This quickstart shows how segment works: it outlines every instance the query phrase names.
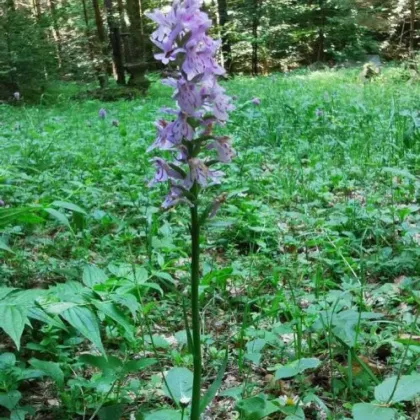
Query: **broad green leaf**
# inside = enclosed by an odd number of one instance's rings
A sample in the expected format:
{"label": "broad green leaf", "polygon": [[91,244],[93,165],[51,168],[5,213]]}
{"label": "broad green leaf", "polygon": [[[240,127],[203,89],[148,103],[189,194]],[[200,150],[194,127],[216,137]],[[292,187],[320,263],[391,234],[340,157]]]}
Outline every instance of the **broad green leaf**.
{"label": "broad green leaf", "polygon": [[146,342],[151,344],[152,339],[154,347],[162,349],[166,349],[170,347],[170,345],[168,341],[163,337],[159,335],[155,334],[152,337],[148,336],[146,338]]}
{"label": "broad green leaf", "polygon": [[173,285],[176,283],[172,276],[168,273],[164,272],[153,272],[153,276],[157,277]]}
{"label": "broad green leaf", "polygon": [[100,356],[96,356],[88,354],[85,354],[79,357],[79,362],[93,366],[103,371],[110,370],[122,370],[123,364],[121,360],[115,357],[111,356],[107,358]]}
{"label": "broad green leaf", "polygon": [[28,318],[36,319],[37,320],[56,327],[60,329],[67,330],[66,326],[64,324],[58,317],[53,318],[55,317],[50,316],[40,308],[36,307],[29,307],[28,310],[27,314]]}
{"label": "broad green leaf", "polygon": [[162,410],[154,411],[153,412],[142,414],[143,415],[136,417],[140,420],[181,420],[181,414],[179,411],[167,409]]}
{"label": "broad green leaf", "polygon": [[134,326],[130,322],[123,312],[122,312],[111,302],[106,302],[95,301],[91,302],[99,309],[98,310],[102,312],[118,324],[124,328],[131,340],[134,340]]}
{"label": "broad green leaf", "polygon": [[83,283],[90,288],[91,288],[96,284],[104,283],[107,279],[108,278],[104,271],[94,265],[89,264],[84,267],[83,272]]}
{"label": "broad green leaf", "polygon": [[141,287],[147,287],[158,291],[161,295],[162,297],[164,293],[162,289],[157,283],[151,282],[145,282],[141,284]]}
{"label": "broad green leaf", "polygon": [[6,251],[11,253],[15,253],[14,252],[5,242],[1,237],[0,239],[0,250]]}
{"label": "broad green leaf", "polygon": [[79,306],[75,306],[68,309],[61,313],[61,315],[68,323],[82,334],[86,338],[93,343],[102,354],[106,354],[101,340],[99,326],[97,318],[94,313],[85,307]]}
{"label": "broad green leaf", "polygon": [[127,294],[120,294],[114,293],[108,296],[113,301],[128,308],[132,315],[133,319],[137,319],[137,312],[139,311],[140,307],[140,306],[137,300],[134,295],[129,293]]}
{"label": "broad green leaf", "polygon": [[45,208],[44,210],[57,221],[61,224],[66,226],[67,227],[71,230],[72,230],[68,219],[66,215],[60,212],[55,209],[51,208]]}
{"label": "broad green leaf", "polygon": [[166,384],[164,384],[164,391],[167,396],[174,399],[179,404],[181,397],[191,398],[192,396],[193,374],[189,369],[180,367],[182,368],[172,368],[167,374],[165,378],[166,380]]}
{"label": "broad green leaf", "polygon": [[12,292],[18,289],[15,288],[3,287],[0,287],[0,302],[3,299]]}
{"label": "broad green leaf", "polygon": [[298,406],[289,406],[285,405],[287,406],[281,406],[278,410],[287,416],[284,420],[305,420],[305,416],[302,407]]}
{"label": "broad green leaf", "polygon": [[121,404],[116,404],[105,406],[102,407],[98,412],[98,416],[99,420],[114,420],[121,419],[122,417],[123,411],[124,413],[125,404],[119,403]]}
{"label": "broad green leaf", "polygon": [[44,372],[36,369],[25,369],[21,372],[20,376],[20,380],[24,380],[41,378],[44,376],[46,376]]}
{"label": "broad green leaf", "polygon": [[4,331],[12,339],[16,346],[19,351],[20,347],[20,339],[22,335],[27,319],[26,312],[27,312],[24,306],[2,303],[0,303],[0,326]]}
{"label": "broad green leaf", "polygon": [[272,403],[264,398],[260,396],[256,396],[248,399],[237,401],[236,407],[246,420],[259,420],[264,418],[275,412],[279,411],[279,407],[276,406]]}
{"label": "broad green leaf", "polygon": [[356,420],[394,420],[396,417],[396,411],[391,408],[378,406],[371,403],[359,403],[354,405],[352,409],[353,419]]}
{"label": "broad green leaf", "polygon": [[350,322],[341,322],[337,320],[334,327],[332,328],[332,332],[348,346],[352,348],[353,346],[354,348],[355,342],[357,337],[355,329],[355,324],[354,324]]}
{"label": "broad green leaf", "polygon": [[245,358],[249,360],[253,363],[258,365],[260,362],[262,356],[261,351],[263,349],[267,342],[266,340],[261,338],[257,338],[257,339],[252,340],[247,343],[246,346],[247,351],[245,355]]}
{"label": "broad green leaf", "polygon": [[2,392],[0,394],[0,406],[7,408],[10,412],[17,405],[21,398],[21,394],[19,391],[15,390],[16,391],[9,391],[8,393]]}
{"label": "broad green leaf", "polygon": [[232,398],[236,400],[240,400],[244,391],[245,386],[244,385],[240,385],[242,386],[232,387],[227,389],[221,392],[220,391],[220,396],[222,396]]}
{"label": "broad green leaf", "polygon": [[32,289],[21,290],[9,297],[8,298],[13,304],[25,306],[27,308],[34,305],[35,300],[39,298],[48,294],[48,291],[41,289],[34,288]]}
{"label": "broad green leaf", "polygon": [[250,353],[260,353],[266,344],[267,343],[265,339],[257,338],[257,339],[249,341],[246,345],[247,352]]}
{"label": "broad green leaf", "polygon": [[139,372],[144,369],[155,364],[156,364],[157,360],[153,358],[142,358],[142,359],[130,361],[124,364],[123,371],[126,373],[134,373]]}
{"label": "broad green leaf", "polygon": [[293,377],[303,372],[307,369],[313,369],[318,367],[321,363],[319,359],[313,358],[303,358],[290,363],[278,369],[275,374],[275,378],[276,380],[280,379]]}
{"label": "broad green leaf", "polygon": [[77,306],[77,304],[72,302],[56,302],[58,303],[53,303],[45,305],[44,310],[45,308],[45,311],[51,314],[58,315],[62,314],[65,311],[76,306]]}
{"label": "broad green leaf", "polygon": [[10,414],[10,420],[25,420],[25,418],[28,413],[26,410],[19,408],[15,408]]}
{"label": "broad green leaf", "polygon": [[259,365],[262,357],[262,354],[260,353],[246,353],[244,357],[251,362],[256,365]]}
{"label": "broad green leaf", "polygon": [[132,268],[129,273],[129,274],[125,277],[139,284],[142,284],[146,282],[148,278],[148,273],[146,269],[142,267],[136,266],[134,272],[133,272]]}
{"label": "broad green leaf", "polygon": [[[410,375],[405,375],[401,376],[398,382],[394,393],[391,401],[394,403],[402,401],[410,401],[415,397],[420,394],[420,373],[414,373]],[[388,378],[379,385],[375,387],[375,399],[378,401],[387,403],[392,394],[397,380],[397,376],[393,376]]]}
{"label": "broad green leaf", "polygon": [[117,277],[126,279],[130,280],[139,284],[146,282],[148,278],[148,273],[146,269],[140,266],[136,265],[126,264],[122,264],[118,265],[110,264],[108,267],[109,271]]}
{"label": "broad green leaf", "polygon": [[[65,302],[82,303],[83,300],[81,296],[86,292],[90,292],[91,291],[80,282],[72,281],[66,281],[68,282],[58,284],[49,291],[53,292],[61,301]],[[80,301],[76,299],[80,297]]]}
{"label": "broad green leaf", "polygon": [[7,353],[0,354],[0,371],[6,369],[13,367],[16,363],[16,356],[12,353],[7,352]]}
{"label": "broad green leaf", "polygon": [[47,376],[51,377],[55,381],[59,388],[64,388],[64,374],[60,367],[58,363],[48,361],[44,361],[33,358],[29,360],[29,364],[35,368],[43,372]]}
{"label": "broad green leaf", "polygon": [[62,208],[78,213],[85,215],[87,215],[86,211],[77,205],[76,204],[62,201],[55,201],[50,205],[52,206]]}

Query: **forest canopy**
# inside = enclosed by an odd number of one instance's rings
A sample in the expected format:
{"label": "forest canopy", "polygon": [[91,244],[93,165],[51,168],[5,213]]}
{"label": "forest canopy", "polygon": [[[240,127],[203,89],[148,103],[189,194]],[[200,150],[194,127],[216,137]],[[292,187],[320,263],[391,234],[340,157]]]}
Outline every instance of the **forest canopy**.
{"label": "forest canopy", "polygon": [[[350,65],[371,55],[379,54],[386,60],[404,59],[417,49],[419,41],[419,24],[416,18],[416,5],[414,0],[206,0],[203,7],[216,24],[212,30],[216,38],[222,38],[220,60],[229,73],[265,74],[271,71],[287,71],[301,66]],[[129,85],[144,91],[149,83],[144,75],[158,69],[153,59],[153,47],[149,39],[154,25],[145,17],[148,11],[165,6],[170,2],[152,0],[1,0],[0,9],[0,51],[0,99],[9,100],[17,89],[28,97],[41,94],[49,82],[57,80],[86,81],[97,81],[99,86],[106,87],[113,76],[119,85]]]}

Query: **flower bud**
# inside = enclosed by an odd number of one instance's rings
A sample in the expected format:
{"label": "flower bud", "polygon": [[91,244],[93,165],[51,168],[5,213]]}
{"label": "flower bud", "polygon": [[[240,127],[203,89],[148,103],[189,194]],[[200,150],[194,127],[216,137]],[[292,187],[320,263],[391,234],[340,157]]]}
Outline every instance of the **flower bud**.
{"label": "flower bud", "polygon": [[188,397],[184,395],[182,395],[180,399],[180,404],[182,408],[186,408],[190,404],[191,398]]}

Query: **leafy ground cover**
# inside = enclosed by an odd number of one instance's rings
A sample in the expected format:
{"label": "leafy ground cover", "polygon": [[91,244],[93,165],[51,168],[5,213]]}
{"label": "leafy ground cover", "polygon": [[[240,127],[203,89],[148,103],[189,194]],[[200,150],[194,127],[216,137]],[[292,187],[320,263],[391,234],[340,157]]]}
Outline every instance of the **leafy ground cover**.
{"label": "leafy ground cover", "polygon": [[[390,68],[372,82],[361,85],[356,70],[279,74],[253,79],[239,77],[225,84],[237,107],[226,129],[233,136],[238,156],[227,170],[226,180],[219,189],[227,194],[227,201],[202,234],[203,257],[201,294],[205,387],[214,381],[222,387],[204,415],[209,419],[328,419],[416,419],[420,414],[419,334],[420,177],[420,86],[406,83],[399,68]],[[96,101],[77,102],[60,96],[52,107],[0,106],[0,234],[0,416],[15,419],[106,419],[111,418],[182,419],[181,398],[191,393],[191,358],[184,322],[188,292],[188,227],[182,209],[161,212],[162,190],[146,188],[153,171],[146,150],[155,136],[153,122],[160,107],[170,104],[169,90],[155,82],[147,98],[103,104]],[[99,108],[107,110],[105,119],[98,118]],[[221,377],[218,368],[227,361],[227,368]],[[260,98],[260,105],[250,102],[253,97]]]}

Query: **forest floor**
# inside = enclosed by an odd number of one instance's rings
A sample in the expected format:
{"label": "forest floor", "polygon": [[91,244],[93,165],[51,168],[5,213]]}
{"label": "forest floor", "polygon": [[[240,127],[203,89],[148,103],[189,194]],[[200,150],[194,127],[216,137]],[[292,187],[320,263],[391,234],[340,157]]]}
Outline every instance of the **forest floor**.
{"label": "forest floor", "polygon": [[[201,298],[205,389],[215,378],[228,350],[228,360],[220,391],[206,412],[207,419],[344,419],[419,419],[420,373],[420,327],[418,321],[420,293],[420,85],[409,83],[400,68],[387,68],[377,79],[362,85],[355,70],[278,74],[257,78],[235,78],[224,85],[237,106],[223,132],[232,135],[237,155],[231,165],[223,168],[226,176],[221,186],[209,189],[209,194],[227,193],[227,201],[201,234],[203,254]],[[159,210],[166,187],[146,188],[154,172],[146,149],[156,136],[153,124],[162,106],[171,106],[170,90],[155,82],[145,99],[109,103],[72,101],[62,94],[53,105],[0,107],[0,326],[0,417],[50,419],[131,419],[136,411],[138,420],[182,419],[177,402],[183,392],[188,395],[192,358],[189,354],[184,324],[183,299],[188,313],[188,209]],[[107,110],[105,119],[97,117],[100,108]],[[260,98],[260,106],[250,102],[253,97]]]}

